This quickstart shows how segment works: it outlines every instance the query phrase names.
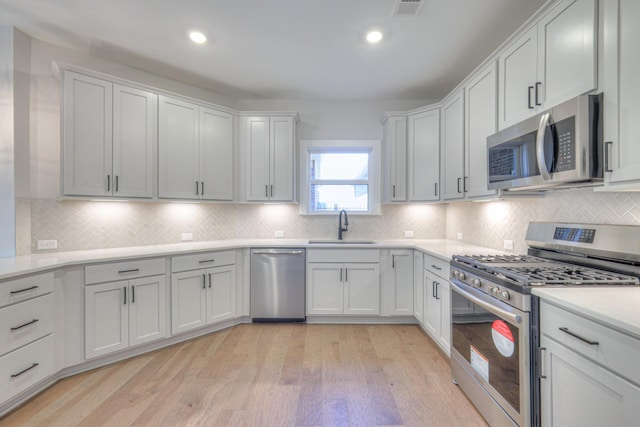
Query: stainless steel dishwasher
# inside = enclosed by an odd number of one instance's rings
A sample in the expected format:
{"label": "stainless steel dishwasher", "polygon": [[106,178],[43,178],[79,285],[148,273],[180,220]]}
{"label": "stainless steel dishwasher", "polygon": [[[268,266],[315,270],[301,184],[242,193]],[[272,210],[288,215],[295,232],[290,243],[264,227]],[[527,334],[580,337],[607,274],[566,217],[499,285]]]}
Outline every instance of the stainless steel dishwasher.
{"label": "stainless steel dishwasher", "polygon": [[306,320],[305,310],[306,304],[305,300],[306,276],[306,250],[301,248],[277,248],[272,249],[251,249],[250,278],[251,291],[250,295],[251,307],[252,322],[302,322]]}

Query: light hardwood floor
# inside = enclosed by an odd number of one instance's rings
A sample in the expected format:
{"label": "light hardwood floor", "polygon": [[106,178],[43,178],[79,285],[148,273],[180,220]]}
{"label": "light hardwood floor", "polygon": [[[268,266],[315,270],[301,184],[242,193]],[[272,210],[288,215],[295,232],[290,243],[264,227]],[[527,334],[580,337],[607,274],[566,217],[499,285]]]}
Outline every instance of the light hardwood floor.
{"label": "light hardwood floor", "polygon": [[416,325],[318,325],[296,324],[248,324],[241,325],[63,380],[0,420],[2,426],[252,426],[487,426],[480,415],[450,378],[448,362]]}

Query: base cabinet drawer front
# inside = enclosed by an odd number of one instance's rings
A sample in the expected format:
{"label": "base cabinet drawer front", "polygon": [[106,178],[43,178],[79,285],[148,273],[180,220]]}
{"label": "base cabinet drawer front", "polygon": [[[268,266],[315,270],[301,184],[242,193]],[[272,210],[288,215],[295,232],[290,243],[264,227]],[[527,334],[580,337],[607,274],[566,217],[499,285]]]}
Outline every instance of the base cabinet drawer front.
{"label": "base cabinet drawer front", "polygon": [[0,307],[12,304],[52,292],[54,288],[54,272],[33,275],[11,280],[0,282]]}
{"label": "base cabinet drawer front", "polygon": [[307,262],[320,263],[380,263],[380,250],[374,249],[307,249]]}
{"label": "base cabinet drawer front", "polygon": [[572,351],[568,348],[543,336],[541,341],[544,357],[542,364],[541,395],[541,425],[547,427],[579,426],[583,427],[620,426],[638,426],[640,402],[640,388],[597,364]]}
{"label": "base cabinet drawer front", "polygon": [[20,303],[8,306],[0,309],[0,355],[7,353],[15,349],[45,336],[53,332],[54,314],[54,299],[53,294],[49,294]]}
{"label": "base cabinet drawer front", "polygon": [[586,358],[590,359],[636,384],[640,386],[640,370],[637,363],[640,359],[640,340],[631,337],[592,320],[562,309],[556,306],[543,301],[541,304],[540,319],[541,333]]}
{"label": "base cabinet drawer front", "polygon": [[236,264],[236,251],[220,251],[216,252],[211,252],[187,255],[171,257],[171,272],[174,273],[185,271],[229,265]]}
{"label": "base cabinet drawer front", "polygon": [[0,403],[7,400],[54,373],[54,335],[52,334],[19,349],[0,357]]}
{"label": "base cabinet drawer front", "polygon": [[129,261],[90,265],[85,268],[85,284],[92,284],[133,279],[140,277],[150,276],[164,274],[166,270],[166,262],[164,258],[155,258],[151,259],[144,259]]}
{"label": "base cabinet drawer front", "polygon": [[424,257],[424,269],[429,270],[435,274],[443,278],[448,279],[449,277],[449,261],[444,261],[438,258],[425,254]]}

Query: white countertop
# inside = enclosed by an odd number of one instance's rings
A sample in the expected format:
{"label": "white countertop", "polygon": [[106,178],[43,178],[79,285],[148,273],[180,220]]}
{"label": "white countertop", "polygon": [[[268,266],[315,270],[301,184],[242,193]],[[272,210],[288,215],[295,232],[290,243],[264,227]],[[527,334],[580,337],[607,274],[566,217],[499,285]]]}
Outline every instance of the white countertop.
{"label": "white countertop", "polygon": [[534,288],[532,292],[542,299],[603,323],[632,335],[640,339],[640,286],[630,286],[626,287],[581,287],[559,288]]}
{"label": "white countertop", "polygon": [[303,247],[316,249],[345,248],[377,249],[388,248],[402,248],[419,250],[447,261],[455,254],[493,254],[502,252],[453,240],[440,239],[426,240],[413,239],[381,240],[374,239],[375,244],[352,244],[346,243],[326,244],[309,244],[309,239],[231,239],[225,240],[117,248],[35,254],[11,258],[0,258],[0,280],[16,276],[44,271],[67,266],[100,262],[120,261],[128,259],[178,255],[213,250],[236,249],[258,247]]}

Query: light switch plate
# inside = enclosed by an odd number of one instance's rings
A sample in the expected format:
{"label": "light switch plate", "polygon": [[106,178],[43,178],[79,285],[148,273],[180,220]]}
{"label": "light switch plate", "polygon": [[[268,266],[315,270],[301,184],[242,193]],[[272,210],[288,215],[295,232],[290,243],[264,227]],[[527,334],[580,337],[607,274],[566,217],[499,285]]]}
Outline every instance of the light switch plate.
{"label": "light switch plate", "polygon": [[284,231],[282,230],[278,230],[274,232],[274,237],[279,238],[285,237],[284,236]]}
{"label": "light switch plate", "polygon": [[505,250],[510,250],[511,252],[514,248],[514,241],[512,240],[504,240],[504,241],[503,245]]}
{"label": "light switch plate", "polygon": [[192,241],[193,239],[193,233],[182,233],[181,236],[181,240],[184,241]]}
{"label": "light switch plate", "polygon": [[414,231],[410,230],[408,231],[404,231],[404,237],[407,238],[413,238],[414,236]]}
{"label": "light switch plate", "polygon": [[38,240],[37,243],[37,250],[46,250],[57,249],[57,240]]}

